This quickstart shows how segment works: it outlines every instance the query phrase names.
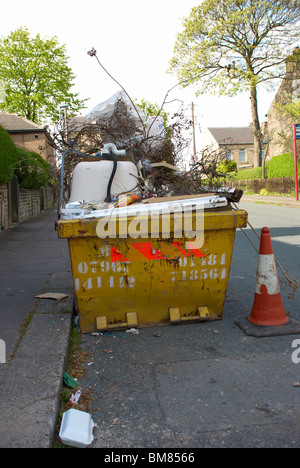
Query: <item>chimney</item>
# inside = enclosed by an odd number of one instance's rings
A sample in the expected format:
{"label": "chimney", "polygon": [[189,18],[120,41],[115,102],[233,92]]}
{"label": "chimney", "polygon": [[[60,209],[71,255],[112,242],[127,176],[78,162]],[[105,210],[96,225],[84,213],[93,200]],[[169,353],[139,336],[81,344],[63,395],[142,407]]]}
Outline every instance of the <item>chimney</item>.
{"label": "chimney", "polygon": [[299,73],[300,69],[300,48],[298,47],[296,47],[293,52],[293,54],[287,57],[286,62],[286,73],[294,73],[298,71]]}
{"label": "chimney", "polygon": [[268,132],[268,122],[264,121],[266,122],[262,122],[261,126],[261,130],[264,135],[266,135]]}

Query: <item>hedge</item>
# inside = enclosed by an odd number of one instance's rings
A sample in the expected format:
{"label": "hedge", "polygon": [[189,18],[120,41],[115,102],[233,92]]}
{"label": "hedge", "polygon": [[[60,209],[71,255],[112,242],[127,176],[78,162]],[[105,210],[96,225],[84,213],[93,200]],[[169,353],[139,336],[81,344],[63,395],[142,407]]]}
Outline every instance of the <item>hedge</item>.
{"label": "hedge", "polygon": [[50,168],[50,164],[46,161],[37,153],[33,152],[29,152],[17,147],[18,163],[15,173],[19,179],[20,187],[28,189],[38,189],[42,187],[46,187],[50,184],[51,176]]}
{"label": "hedge", "polygon": [[237,165],[236,161],[226,159],[222,161],[221,161],[217,168],[218,172],[223,173],[228,173],[232,171],[236,171],[237,169]]}
{"label": "hedge", "polygon": [[[270,160],[265,162],[265,178],[270,179],[275,179],[285,177],[294,177],[295,173],[294,162],[294,157],[290,153],[286,153],[286,154],[275,156]],[[262,167],[257,167],[250,169],[240,170],[235,174],[231,173],[232,178],[235,180],[254,180],[262,178]],[[300,160],[297,164],[300,166]]]}
{"label": "hedge", "polygon": [[295,175],[295,169],[294,158],[290,153],[286,153],[286,154],[276,156],[272,158],[269,165],[269,169],[268,178],[270,178],[291,177]]}
{"label": "hedge", "polygon": [[257,168],[241,170],[236,174],[235,180],[251,180],[258,179],[262,178],[262,167],[255,167]]}
{"label": "hedge", "polygon": [[18,161],[17,150],[10,136],[6,130],[0,125],[0,185],[3,185],[7,183],[11,180],[13,173]]}

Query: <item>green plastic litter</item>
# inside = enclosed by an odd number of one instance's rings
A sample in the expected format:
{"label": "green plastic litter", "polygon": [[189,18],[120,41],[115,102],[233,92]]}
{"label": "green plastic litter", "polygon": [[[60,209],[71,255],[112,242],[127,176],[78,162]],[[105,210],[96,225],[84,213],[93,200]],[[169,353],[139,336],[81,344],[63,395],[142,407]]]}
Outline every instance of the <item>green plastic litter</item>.
{"label": "green plastic litter", "polygon": [[64,384],[71,388],[76,388],[79,384],[66,372],[65,371],[63,378]]}

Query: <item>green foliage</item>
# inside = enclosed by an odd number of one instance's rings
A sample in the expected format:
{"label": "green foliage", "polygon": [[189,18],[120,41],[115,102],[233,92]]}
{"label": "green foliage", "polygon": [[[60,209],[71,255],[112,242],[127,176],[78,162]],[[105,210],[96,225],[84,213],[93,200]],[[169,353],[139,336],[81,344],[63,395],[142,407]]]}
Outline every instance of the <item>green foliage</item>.
{"label": "green foliage", "polygon": [[179,80],[185,86],[194,83],[200,84],[200,92],[213,92],[217,89],[219,94],[234,95],[238,92],[253,89],[261,82],[265,83],[285,73],[285,61],[289,47],[294,47],[295,42],[299,37],[299,19],[300,7],[299,2],[282,0],[204,0],[200,5],[191,9],[190,16],[183,20],[183,31],[178,35],[174,50],[174,56],[170,65],[171,71],[176,72]]}
{"label": "green foliage", "polygon": [[39,154],[33,152],[29,152],[19,148],[17,148],[18,159],[18,163],[16,166],[15,173],[18,177],[19,181],[21,187],[27,189],[37,189],[48,186],[51,181],[51,177],[50,164],[43,159]]}
{"label": "green foliage", "polygon": [[171,137],[172,133],[168,122],[169,114],[165,111],[156,103],[152,103],[146,99],[142,99],[139,103],[136,99],[135,104],[143,111],[147,120],[151,117],[156,117],[158,114],[163,120],[164,128],[166,132],[167,137]]}
{"label": "green foliage", "polygon": [[17,150],[9,134],[4,128],[0,126],[0,184],[2,185],[10,181],[14,172],[14,168],[17,162]]}
{"label": "green foliage", "polygon": [[260,195],[264,195],[265,196],[269,194],[267,193],[269,193],[267,189],[263,188],[264,189],[261,189],[259,193]]}
{"label": "green foliage", "polygon": [[226,159],[222,161],[221,161],[217,168],[217,171],[221,173],[227,173],[238,170],[237,169],[237,165],[236,161]]}
{"label": "green foliage", "polygon": [[260,82],[272,89],[275,78],[282,78],[285,74],[286,68],[285,64],[286,58],[300,36],[300,2],[293,0],[203,0],[200,5],[192,8],[190,16],[183,20],[183,30],[177,37],[174,50],[174,55],[170,64],[170,71],[175,72],[179,82],[182,86],[197,85],[198,93],[206,93],[233,96],[240,92],[249,92],[254,134],[254,165],[259,167],[261,150],[260,129],[258,114],[257,88]]}
{"label": "green foliage", "polygon": [[295,175],[294,158],[290,153],[286,153],[286,154],[276,156],[272,158],[270,162],[269,169],[268,178],[292,177]]}
{"label": "green foliage", "polygon": [[164,122],[164,127],[167,128],[168,124],[168,118],[169,116],[167,112],[166,112],[162,109],[160,109],[160,106],[156,103],[152,103],[145,99],[143,99],[139,102],[135,101],[136,105],[145,113],[147,119],[150,117],[154,117],[158,115],[158,113],[163,118]]}
{"label": "green foliage", "polygon": [[68,113],[71,117],[84,107],[84,101],[79,99],[77,94],[72,93],[73,80],[75,76],[68,65],[65,46],[59,46],[56,36],[43,40],[38,33],[35,38],[31,38],[29,32],[26,28],[19,28],[7,37],[0,39],[0,80],[4,86],[4,99],[0,106],[0,110],[13,113],[17,113],[32,121],[40,124],[47,121],[56,122],[59,117],[59,105],[64,103],[69,105]]}
{"label": "green foliage", "polygon": [[0,126],[0,184],[5,184],[11,180],[13,173],[17,175],[21,187],[29,189],[38,189],[42,187],[45,187],[52,183],[51,165],[41,157],[38,153],[26,151],[16,147],[7,131]]}
{"label": "green foliage", "polygon": [[257,167],[255,168],[242,170],[238,171],[236,175],[235,180],[250,180],[261,179],[262,177],[262,167]]}
{"label": "green foliage", "polygon": [[[294,157],[289,153],[273,157],[270,161],[266,161],[265,165],[266,173],[266,178],[271,179],[275,178],[288,177],[294,177],[295,173],[294,166]],[[254,180],[262,178],[262,167],[258,167],[250,169],[241,170],[236,173],[231,173],[234,180]]]}
{"label": "green foliage", "polygon": [[291,123],[298,122],[300,119],[300,101],[299,97],[295,100],[293,96],[287,96],[287,103],[284,105],[278,105],[279,110],[284,113],[284,114],[290,118]]}

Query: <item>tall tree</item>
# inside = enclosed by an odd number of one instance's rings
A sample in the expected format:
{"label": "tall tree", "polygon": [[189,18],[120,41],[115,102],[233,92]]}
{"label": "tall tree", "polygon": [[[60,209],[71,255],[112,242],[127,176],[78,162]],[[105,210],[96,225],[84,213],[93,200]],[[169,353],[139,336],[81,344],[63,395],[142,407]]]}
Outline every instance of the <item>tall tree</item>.
{"label": "tall tree", "polygon": [[267,87],[274,85],[274,79],[283,77],[285,73],[285,59],[295,45],[295,41],[299,40],[300,28],[299,16],[300,10],[299,0],[204,0],[200,5],[192,9],[189,17],[184,19],[183,24],[184,28],[182,33],[178,34],[170,70],[177,72],[178,79],[184,87],[196,82],[200,87],[199,93],[209,92],[232,96],[238,93],[247,91],[250,95],[254,141],[254,165],[259,167],[261,158],[261,133],[258,112],[257,86],[262,83]]}
{"label": "tall tree", "polygon": [[38,33],[33,39],[26,28],[19,28],[8,36],[0,39],[0,80],[3,84],[4,96],[0,105],[0,110],[8,112],[15,112],[36,123],[54,122],[58,120],[59,114],[59,105],[68,103],[70,116],[84,107],[85,100],[80,100],[77,94],[72,92],[73,82],[75,76],[67,63],[68,59],[64,45],[60,46],[56,37],[42,39]]}

